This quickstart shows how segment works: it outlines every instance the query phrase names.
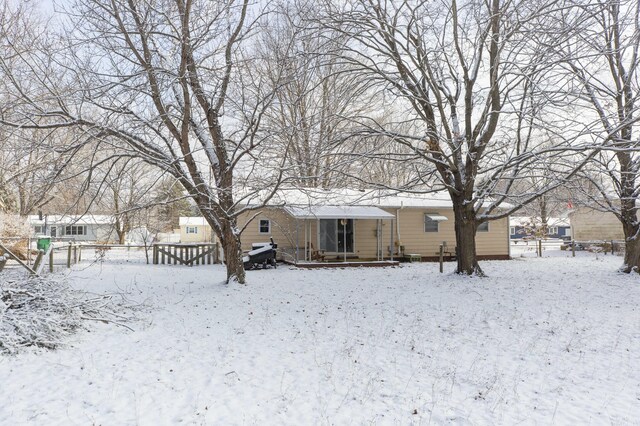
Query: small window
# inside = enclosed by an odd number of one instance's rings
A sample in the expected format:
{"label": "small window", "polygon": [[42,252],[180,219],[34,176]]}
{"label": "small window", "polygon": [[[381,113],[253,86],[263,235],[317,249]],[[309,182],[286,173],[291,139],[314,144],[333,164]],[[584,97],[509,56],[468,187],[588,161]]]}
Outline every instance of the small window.
{"label": "small window", "polygon": [[197,234],[198,232],[198,228],[195,226],[187,226],[186,229],[186,233],[189,234]]}
{"label": "small window", "polygon": [[71,225],[65,227],[65,235],[86,235],[86,226],[82,225]]}
{"label": "small window", "polygon": [[510,227],[510,235],[516,235],[516,227]]}
{"label": "small window", "polygon": [[36,225],[34,230],[35,230],[35,234],[43,234],[43,226],[39,225]]}
{"label": "small window", "polygon": [[432,219],[429,215],[425,214],[424,219],[424,231],[427,232],[438,232],[439,230],[438,221]]}
{"label": "small window", "polygon": [[480,232],[488,232],[489,230],[489,222],[484,222],[479,225],[478,224],[477,231]]}
{"label": "small window", "polygon": [[558,228],[554,226],[555,227],[549,227],[548,230],[548,234],[551,235],[556,235],[558,232]]}
{"label": "small window", "polygon": [[270,220],[266,219],[260,219],[259,222],[259,233],[262,234],[270,234]]}

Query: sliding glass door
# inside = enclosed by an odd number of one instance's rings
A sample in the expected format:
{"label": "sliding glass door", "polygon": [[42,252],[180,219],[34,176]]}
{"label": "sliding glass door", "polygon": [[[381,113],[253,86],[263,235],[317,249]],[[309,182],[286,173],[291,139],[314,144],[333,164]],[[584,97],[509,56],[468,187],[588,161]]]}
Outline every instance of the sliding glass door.
{"label": "sliding glass door", "polygon": [[354,248],[354,226],[353,219],[321,219],[319,222],[319,248],[326,252],[341,253],[345,251],[345,244],[346,246],[346,251],[353,254]]}

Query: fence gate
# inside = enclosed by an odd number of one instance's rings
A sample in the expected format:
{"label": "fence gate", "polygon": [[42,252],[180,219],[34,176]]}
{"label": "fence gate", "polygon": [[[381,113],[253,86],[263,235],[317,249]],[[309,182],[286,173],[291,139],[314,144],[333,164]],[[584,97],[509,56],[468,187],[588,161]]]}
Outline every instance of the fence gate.
{"label": "fence gate", "polygon": [[219,263],[218,254],[218,243],[179,244],[161,243],[157,243],[153,245],[153,264],[179,264],[191,266],[195,265]]}

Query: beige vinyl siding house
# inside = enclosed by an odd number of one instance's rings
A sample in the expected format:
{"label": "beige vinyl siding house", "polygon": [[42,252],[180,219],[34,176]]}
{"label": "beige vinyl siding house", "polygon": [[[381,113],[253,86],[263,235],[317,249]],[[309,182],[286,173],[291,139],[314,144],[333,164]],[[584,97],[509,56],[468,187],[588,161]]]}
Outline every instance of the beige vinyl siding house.
{"label": "beige vinyl siding house", "polygon": [[[248,252],[254,243],[268,242],[272,238],[278,245],[278,259],[292,262],[313,259],[315,254],[321,254],[327,260],[343,260],[346,252],[348,260],[389,260],[392,253],[395,260],[403,255],[419,255],[424,260],[437,260],[440,243],[446,243],[446,252],[455,253],[455,239],[453,211],[448,197],[431,195],[408,197],[369,197],[358,191],[334,190],[309,195],[296,193],[274,198],[273,205],[242,213],[238,219],[238,227],[242,229],[242,249]],[[476,243],[480,259],[509,259],[509,233],[508,218],[491,222],[476,233]],[[196,217],[184,218],[180,219],[181,242],[210,242],[212,237],[211,229],[203,218]],[[310,216],[322,210],[348,211],[344,226],[335,214],[331,219]],[[296,216],[300,210],[308,210],[304,219]],[[435,224],[428,217],[438,218]]]}
{"label": "beige vinyl siding house", "polygon": [[[445,243],[449,251],[453,252],[456,246],[453,210],[445,207],[433,208],[410,207],[396,210],[396,224],[399,223],[398,239],[405,248],[404,252],[421,254],[423,258],[435,260],[436,254],[439,250],[439,245]],[[476,235],[477,251],[480,259],[509,259],[509,247],[508,218],[490,222],[478,231]],[[425,215],[436,215],[446,216],[447,220],[437,222],[437,231],[425,232]]]}
{"label": "beige vinyl siding house", "polygon": [[203,217],[179,217],[180,241],[182,243],[197,243],[212,242],[214,237],[210,226]]}
{"label": "beige vinyl siding house", "polygon": [[[274,208],[266,207],[258,212],[257,217],[255,212],[248,212],[240,216],[238,226],[243,227],[242,236],[242,240],[243,250],[250,250],[252,243],[267,242],[272,238],[277,243],[279,247],[293,249],[296,247],[296,234],[302,235],[302,230],[299,223],[296,230],[296,220],[288,214],[283,208],[275,207]],[[269,226],[267,231],[264,227],[265,221]],[[300,245],[301,249],[304,246]]]}
{"label": "beige vinyl siding house", "polygon": [[[305,246],[311,251],[321,251],[324,256],[339,260],[343,258],[346,238],[347,254],[348,259],[373,260],[381,258],[389,259],[392,251],[394,258],[410,254],[419,255],[424,260],[437,260],[440,243],[445,243],[449,252],[455,252],[455,237],[453,212],[450,201],[446,199],[397,197],[358,201],[357,205],[378,208],[390,217],[383,219],[371,219],[356,217],[347,220],[344,226],[336,219],[296,219],[286,207],[267,207],[241,215],[238,225],[245,227],[242,236],[243,250],[250,250],[252,243],[268,241],[271,237],[278,245],[279,257],[292,261],[305,259]],[[476,239],[479,259],[509,259],[509,234],[508,217],[491,222],[478,231]],[[337,244],[332,244],[326,233],[335,233]],[[428,217],[439,218],[435,225]],[[346,225],[348,235],[343,234]]]}
{"label": "beige vinyl siding house", "polygon": [[570,212],[569,216],[573,233],[573,238],[577,241],[621,240],[624,239],[622,224],[613,213],[607,212],[603,212],[586,207],[579,207]]}

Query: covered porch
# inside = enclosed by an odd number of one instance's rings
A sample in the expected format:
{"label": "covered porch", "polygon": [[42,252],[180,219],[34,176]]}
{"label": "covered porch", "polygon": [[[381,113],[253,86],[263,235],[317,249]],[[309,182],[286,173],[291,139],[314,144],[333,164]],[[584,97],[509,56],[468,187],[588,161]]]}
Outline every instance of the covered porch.
{"label": "covered porch", "polygon": [[[372,206],[289,206],[284,209],[295,221],[296,244],[293,263],[298,266],[310,268],[319,267],[393,266],[399,264],[394,258],[394,214]],[[384,236],[384,223],[389,224],[388,238]]]}

